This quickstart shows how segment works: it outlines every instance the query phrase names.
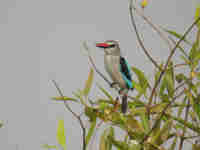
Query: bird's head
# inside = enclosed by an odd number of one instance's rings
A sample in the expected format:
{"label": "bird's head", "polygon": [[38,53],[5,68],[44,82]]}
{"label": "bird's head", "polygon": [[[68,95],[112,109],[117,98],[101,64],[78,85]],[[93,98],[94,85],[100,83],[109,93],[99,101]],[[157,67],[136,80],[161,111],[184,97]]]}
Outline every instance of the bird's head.
{"label": "bird's head", "polygon": [[119,56],[120,55],[120,51],[119,44],[117,41],[111,40],[107,40],[107,41],[99,43],[96,43],[96,47],[101,48],[104,50],[105,54],[110,55],[115,55]]}

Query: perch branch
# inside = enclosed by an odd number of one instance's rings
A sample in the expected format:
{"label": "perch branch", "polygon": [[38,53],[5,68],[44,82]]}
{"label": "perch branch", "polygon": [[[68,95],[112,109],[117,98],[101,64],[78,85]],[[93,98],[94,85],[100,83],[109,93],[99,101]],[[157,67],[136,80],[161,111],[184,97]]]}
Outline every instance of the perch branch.
{"label": "perch branch", "polygon": [[83,43],[84,48],[86,49],[88,53],[88,57],[90,62],[97,73],[110,85],[111,85],[111,82],[98,70],[94,62],[90,53],[89,47],[87,45],[85,41]]}

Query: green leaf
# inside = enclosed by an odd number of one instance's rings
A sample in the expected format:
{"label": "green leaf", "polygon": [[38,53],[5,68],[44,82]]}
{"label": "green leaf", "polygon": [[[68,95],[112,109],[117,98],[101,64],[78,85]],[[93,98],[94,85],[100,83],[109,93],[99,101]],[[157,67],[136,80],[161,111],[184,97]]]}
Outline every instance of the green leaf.
{"label": "green leaf", "polygon": [[[175,31],[171,30],[169,30],[165,29],[165,31],[169,33],[171,35],[179,39],[180,39],[184,36],[180,34]],[[191,45],[193,45],[185,38],[183,41],[188,44]]]}
{"label": "green leaf", "polygon": [[200,149],[200,145],[198,144],[192,144],[192,150],[199,150]]}
{"label": "green leaf", "polygon": [[186,59],[186,57],[182,55],[180,57],[184,62],[185,63],[189,65],[191,64],[191,61],[189,59],[189,55]]}
{"label": "green leaf", "polygon": [[86,139],[86,147],[88,145],[91,138],[95,129],[96,125],[97,119],[94,119],[90,124],[90,128],[87,134]]}
{"label": "green leaf", "polygon": [[[167,98],[168,100],[168,97],[173,97],[174,93],[174,75],[173,66],[172,68],[173,64],[171,62],[169,66],[170,69],[167,70],[162,81],[160,88],[160,92],[159,93],[162,100],[163,98],[164,102]],[[168,94],[166,96],[166,92],[165,92],[167,89]]]}
{"label": "green leaf", "polygon": [[175,117],[171,115],[167,114],[164,114],[168,117],[169,117],[183,125],[184,125],[188,128],[199,134],[200,134],[200,128],[199,127],[194,125],[195,124],[188,122],[184,122],[186,121],[181,118]]}
{"label": "green leaf", "polygon": [[150,86],[146,77],[144,74],[144,72],[135,67],[132,67],[132,70],[136,75],[138,79],[140,86],[140,88],[141,86],[144,92],[145,94],[146,92],[146,90],[149,86],[150,88]]}
{"label": "green leaf", "polygon": [[65,97],[59,96],[57,97],[52,97],[53,100],[58,101],[69,101],[78,102],[77,99],[64,96]]}
{"label": "green leaf", "polygon": [[183,101],[183,105],[180,107],[179,107],[177,116],[180,117],[183,111],[184,107],[184,106],[186,103],[187,97],[185,96]]}
{"label": "green leaf", "polygon": [[175,150],[177,141],[177,137],[175,137],[172,144],[171,145],[169,149],[170,150]]}
{"label": "green leaf", "polygon": [[144,133],[144,129],[142,125],[138,120],[134,119],[135,118],[129,115],[127,117],[127,122],[126,120],[125,126],[129,129],[131,129],[141,133],[141,134]]}
{"label": "green leaf", "polygon": [[[109,139],[110,141],[117,149],[122,150],[128,150],[129,148],[128,144],[126,142],[122,142],[114,139],[114,137],[109,136]],[[100,150],[101,150],[101,149],[100,148]]]}
{"label": "green leaf", "polygon": [[58,123],[57,132],[57,136],[56,137],[58,142],[62,147],[64,150],[66,150],[66,140],[65,133],[64,124],[64,120],[59,120]]}
{"label": "green leaf", "polygon": [[43,148],[48,150],[51,149],[57,149],[57,147],[58,146],[54,145],[43,144],[42,147]]}
{"label": "green leaf", "polygon": [[91,88],[94,76],[94,72],[93,69],[90,69],[89,75],[87,80],[85,84],[85,89],[84,87],[83,94],[86,96],[88,96],[89,93]]}
{"label": "green leaf", "polygon": [[197,55],[198,57],[198,43],[196,42],[194,42],[191,49],[189,53],[189,59],[193,62],[196,57]]}
{"label": "green leaf", "polygon": [[148,113],[143,112],[142,114],[141,112],[140,119],[141,117],[141,122],[144,128],[146,134],[147,133],[148,133],[150,129],[150,125],[149,120],[147,114]]}
{"label": "green leaf", "polygon": [[154,135],[152,140],[153,142],[154,143],[155,143],[159,145],[167,141],[168,135],[169,137],[169,132],[171,129],[172,123],[172,119],[170,119],[166,121],[162,128],[155,133],[155,137]]}
{"label": "green leaf", "polygon": [[180,83],[184,80],[186,80],[187,79],[183,73],[180,73],[175,76],[177,77],[175,77],[177,82]]}
{"label": "green leaf", "polygon": [[115,101],[114,100],[112,96],[102,87],[98,84],[97,85],[102,92],[108,97],[111,102]]}
{"label": "green leaf", "polygon": [[194,100],[194,104],[193,108],[194,106],[194,111],[195,111],[200,121],[200,95],[198,95]]}
{"label": "green leaf", "polygon": [[112,136],[108,136],[113,134],[115,134],[110,132],[114,132],[112,128],[109,129],[105,129],[102,135],[101,135],[99,147],[99,150],[111,150],[112,146],[112,144],[109,138],[107,137],[111,137],[112,139]]}
{"label": "green leaf", "polygon": [[97,110],[91,107],[86,106],[85,109],[85,114],[89,119],[90,122],[94,122],[96,119],[97,115],[96,114]]}
{"label": "green leaf", "polygon": [[[196,8],[195,16],[195,20],[197,20],[200,16],[200,4],[198,4]],[[200,22],[199,23],[198,21],[197,26],[200,30]]]}
{"label": "green leaf", "polygon": [[145,92],[145,90],[140,86],[141,85],[136,82],[137,81],[132,80],[132,82],[134,86],[134,87],[138,92],[137,97],[136,95],[136,99],[139,99]]}
{"label": "green leaf", "polygon": [[109,137],[114,138],[114,128],[112,127],[110,127],[108,138],[108,150],[112,150],[112,144],[109,138]]}

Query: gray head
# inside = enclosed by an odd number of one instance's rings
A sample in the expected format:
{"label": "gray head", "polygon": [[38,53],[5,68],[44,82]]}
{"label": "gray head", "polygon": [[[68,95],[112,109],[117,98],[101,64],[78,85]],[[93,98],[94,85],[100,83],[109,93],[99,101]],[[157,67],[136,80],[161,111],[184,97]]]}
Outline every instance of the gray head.
{"label": "gray head", "polygon": [[119,43],[117,41],[111,40],[107,40],[104,42],[100,43],[96,43],[96,47],[103,48],[106,55],[111,55],[120,56],[120,52]]}

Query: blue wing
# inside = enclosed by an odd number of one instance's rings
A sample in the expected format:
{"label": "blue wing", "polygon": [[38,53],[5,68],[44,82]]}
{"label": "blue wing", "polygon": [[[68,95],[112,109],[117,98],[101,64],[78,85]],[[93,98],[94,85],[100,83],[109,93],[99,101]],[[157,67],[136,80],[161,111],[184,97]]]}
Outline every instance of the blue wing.
{"label": "blue wing", "polygon": [[120,70],[122,74],[122,76],[124,80],[126,83],[128,89],[133,89],[132,79],[131,74],[131,68],[129,64],[127,62],[123,57],[120,57]]}

